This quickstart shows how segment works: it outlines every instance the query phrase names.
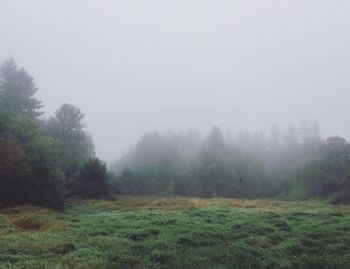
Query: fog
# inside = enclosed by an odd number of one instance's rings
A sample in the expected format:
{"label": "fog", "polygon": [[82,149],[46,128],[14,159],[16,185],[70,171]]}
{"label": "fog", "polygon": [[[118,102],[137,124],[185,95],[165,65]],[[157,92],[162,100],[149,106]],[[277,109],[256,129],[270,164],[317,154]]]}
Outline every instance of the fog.
{"label": "fog", "polygon": [[319,119],[323,136],[338,134],[350,139],[349,109],[350,91],[350,30],[350,1],[301,0],[289,1],[163,1],[159,0],[139,1],[36,1],[0,0],[0,61],[11,56],[33,76],[39,89],[36,97],[45,103],[45,110],[49,116],[63,103],[75,104],[84,112],[88,131],[93,135],[97,155],[106,160],[111,161],[137,141],[142,134],[155,130],[165,132],[170,129],[178,131],[193,129],[206,132],[215,124],[219,126],[226,132],[236,133],[240,130],[268,131],[274,123],[283,128],[291,124]]}

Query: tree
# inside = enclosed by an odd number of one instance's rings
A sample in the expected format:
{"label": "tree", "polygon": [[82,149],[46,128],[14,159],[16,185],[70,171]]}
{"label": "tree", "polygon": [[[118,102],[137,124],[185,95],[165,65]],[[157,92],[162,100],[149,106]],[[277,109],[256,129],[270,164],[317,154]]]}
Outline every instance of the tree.
{"label": "tree", "polygon": [[198,171],[199,177],[196,183],[196,188],[195,192],[201,195],[206,196],[225,195],[227,196],[229,192],[231,192],[234,187],[235,182],[234,180],[235,174],[234,170],[229,167],[228,162],[228,157],[224,139],[222,132],[218,126],[214,126],[211,130],[208,136],[207,142],[202,148],[199,155],[199,166]]}
{"label": "tree", "polygon": [[281,144],[281,139],[279,130],[277,126],[278,125],[273,125],[275,126],[272,126],[268,140],[268,146],[269,150],[273,152],[277,152],[280,148]]}
{"label": "tree", "polygon": [[299,136],[301,141],[304,142],[309,138],[311,137],[311,129],[309,125],[306,121],[304,121],[300,124],[299,131]]}
{"label": "tree", "polygon": [[339,136],[335,136],[333,137],[328,137],[326,141],[327,143],[328,148],[333,152],[340,153],[344,152],[345,147],[346,149],[347,144],[345,138]]}
{"label": "tree", "polygon": [[214,126],[211,130],[208,137],[208,147],[210,150],[217,151],[221,151],[224,149],[225,145],[224,137],[222,132],[220,128],[218,126]]}
{"label": "tree", "polygon": [[320,136],[320,127],[319,123],[317,119],[315,119],[312,124],[310,132],[311,132],[311,137],[314,138],[318,138],[319,140]]}
{"label": "tree", "polygon": [[18,68],[14,59],[10,58],[4,62],[0,68],[0,111],[22,115],[28,117],[32,119],[36,119],[44,113],[39,111],[42,108],[41,101],[40,101],[34,97],[37,90],[32,77],[22,68]]}
{"label": "tree", "polygon": [[75,173],[82,164],[88,159],[94,157],[94,145],[91,136],[85,131],[83,122],[84,115],[78,107],[68,104],[63,104],[56,112],[54,116],[49,119],[44,128],[45,128],[47,133],[62,142],[62,149],[61,158],[64,171],[69,174],[70,172]]}
{"label": "tree", "polygon": [[296,130],[295,129],[292,125],[290,125],[287,130],[284,137],[284,143],[288,150],[291,150],[296,149],[299,143]]}
{"label": "tree", "polygon": [[324,145],[319,149],[318,153],[310,163],[306,163],[302,169],[301,168],[298,175],[299,185],[303,184],[307,189],[310,196],[317,196],[331,198],[336,202],[350,202],[350,146],[343,137],[335,136],[333,137],[329,137]]}
{"label": "tree", "polygon": [[77,185],[75,190],[75,194],[77,194],[84,198],[100,198],[108,196],[109,192],[108,183],[109,185],[109,176],[107,172],[106,164],[100,160],[96,158],[92,158],[87,161],[84,166],[80,172],[78,179]]}

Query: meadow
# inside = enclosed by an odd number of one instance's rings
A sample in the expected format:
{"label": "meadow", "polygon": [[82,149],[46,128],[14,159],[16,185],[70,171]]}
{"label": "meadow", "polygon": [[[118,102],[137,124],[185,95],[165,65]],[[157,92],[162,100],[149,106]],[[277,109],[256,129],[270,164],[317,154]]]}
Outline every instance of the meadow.
{"label": "meadow", "polygon": [[83,269],[146,268],[300,268],[321,269],[350,268],[350,206],[332,205],[320,201],[292,202],[273,200],[241,200],[216,198],[206,199],[172,197],[138,197],[122,196],[112,200],[81,200],[70,201],[64,211],[59,212],[44,208],[29,206],[6,207],[0,210],[0,268],[13,269],[56,268],[54,269],[73,268]]}

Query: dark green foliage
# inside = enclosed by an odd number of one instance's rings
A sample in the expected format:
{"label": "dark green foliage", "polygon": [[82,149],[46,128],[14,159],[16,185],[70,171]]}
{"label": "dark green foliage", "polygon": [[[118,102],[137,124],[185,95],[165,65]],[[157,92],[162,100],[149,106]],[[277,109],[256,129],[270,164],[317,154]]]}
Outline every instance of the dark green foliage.
{"label": "dark green foliage", "polygon": [[24,69],[18,69],[14,59],[10,58],[0,67],[0,203],[4,204],[25,203],[34,203],[62,209],[64,196],[64,176],[59,166],[58,157],[60,150],[60,143],[51,137],[45,135],[40,131],[38,117],[44,113],[38,111],[42,106],[40,102],[34,96],[37,90],[32,77],[28,75]]}
{"label": "dark green foliage", "polygon": [[42,135],[36,123],[21,117],[12,116],[0,113],[0,150],[0,202],[5,204],[18,203],[26,203],[31,202],[56,207],[62,207],[64,191],[63,186],[63,174],[58,165],[58,157],[59,145],[54,139]]}
{"label": "dark green foliage", "polygon": [[84,198],[100,198],[107,197],[109,193],[109,176],[107,171],[106,164],[97,158],[92,159],[88,160],[81,170],[73,188],[73,194],[77,194]]}
{"label": "dark green foliage", "polygon": [[[58,208],[63,208],[65,194],[72,194],[73,186],[80,191],[87,190],[86,197],[94,196],[105,196],[107,192],[106,177],[106,166],[99,162],[89,162],[80,173],[84,164],[89,158],[94,157],[94,148],[92,138],[85,130],[82,121],[84,116],[78,107],[72,105],[64,104],[48,122],[42,122],[37,118],[43,113],[38,110],[43,106],[34,96],[37,90],[31,77],[22,69],[18,69],[14,60],[10,58],[0,67],[0,203],[4,204],[27,203],[33,203]],[[96,179],[96,183],[92,181],[92,177]],[[87,175],[86,180],[82,177]]]}

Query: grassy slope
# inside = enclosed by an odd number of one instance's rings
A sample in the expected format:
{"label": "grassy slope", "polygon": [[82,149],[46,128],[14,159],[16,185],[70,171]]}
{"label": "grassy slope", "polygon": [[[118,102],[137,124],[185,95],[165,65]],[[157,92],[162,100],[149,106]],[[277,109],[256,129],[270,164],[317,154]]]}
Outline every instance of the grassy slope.
{"label": "grassy slope", "polygon": [[202,199],[139,197],[124,197],[113,201],[89,201],[71,204],[63,214],[44,209],[32,207],[20,207],[3,209],[0,213],[0,268],[85,268],[89,269],[138,268],[313,268],[317,269],[328,268],[350,268],[350,206],[332,206],[322,203],[302,202],[294,203],[261,200],[243,201],[227,199]]}

